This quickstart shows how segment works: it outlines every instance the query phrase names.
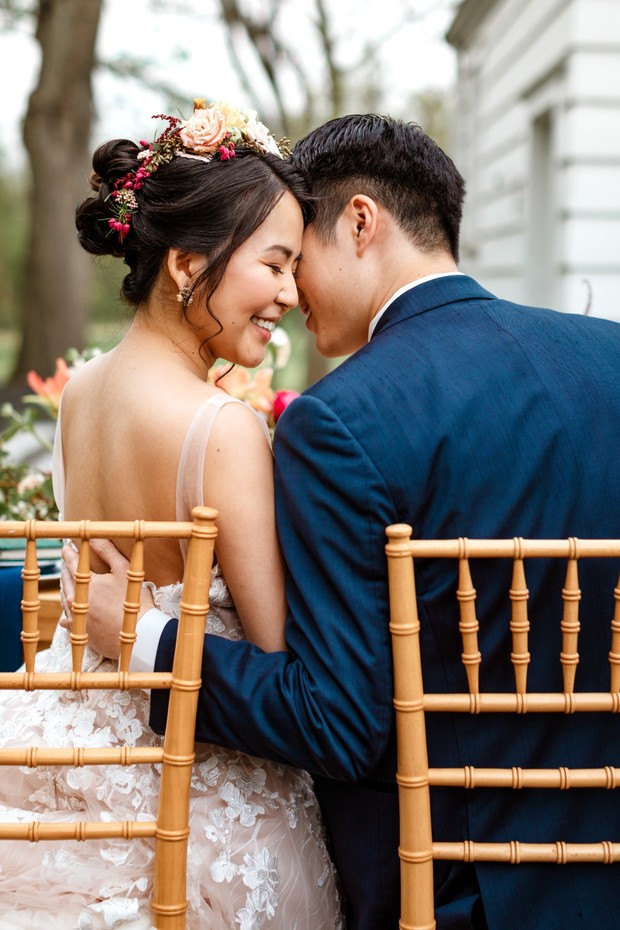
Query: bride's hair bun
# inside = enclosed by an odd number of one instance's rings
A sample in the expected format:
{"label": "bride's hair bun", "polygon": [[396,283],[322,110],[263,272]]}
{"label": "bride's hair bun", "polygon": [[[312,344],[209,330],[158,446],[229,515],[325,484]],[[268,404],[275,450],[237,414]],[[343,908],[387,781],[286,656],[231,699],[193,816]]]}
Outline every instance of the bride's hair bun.
{"label": "bride's hair bun", "polygon": [[139,165],[138,158],[139,147],[132,141],[125,139],[116,139],[103,144],[95,151],[92,162],[93,170],[89,182],[91,189],[95,192],[95,196],[89,196],[77,207],[75,217],[79,242],[86,251],[96,255],[110,255],[121,256],[125,254],[125,250],[116,234],[110,234],[109,220],[112,215],[108,198],[115,189],[116,182],[130,172],[136,171]]}

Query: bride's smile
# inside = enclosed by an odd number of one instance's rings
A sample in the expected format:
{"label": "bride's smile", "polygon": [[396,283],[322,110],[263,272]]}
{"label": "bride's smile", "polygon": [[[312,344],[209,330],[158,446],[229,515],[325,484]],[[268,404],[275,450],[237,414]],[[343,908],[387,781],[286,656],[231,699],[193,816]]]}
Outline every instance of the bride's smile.
{"label": "bride's smile", "polygon": [[216,357],[248,367],[255,367],[263,361],[266,348],[274,328],[286,312],[297,305],[298,297],[294,274],[300,257],[303,228],[302,213],[293,195],[286,191],[263,222],[231,257],[221,282],[210,299],[209,306],[222,331],[216,332],[214,320],[202,317],[208,333],[213,333],[206,344],[208,351]]}

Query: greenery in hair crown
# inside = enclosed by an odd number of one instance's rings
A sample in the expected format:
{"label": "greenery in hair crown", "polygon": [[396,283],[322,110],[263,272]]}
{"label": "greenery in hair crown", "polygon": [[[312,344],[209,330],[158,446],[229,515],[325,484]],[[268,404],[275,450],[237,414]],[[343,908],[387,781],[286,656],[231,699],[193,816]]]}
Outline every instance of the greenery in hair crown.
{"label": "greenery in hair crown", "polygon": [[188,120],[162,114],[158,114],[152,118],[165,120],[169,126],[151,143],[141,140],[142,149],[137,155],[141,163],[138,169],[127,174],[116,182],[115,189],[109,196],[112,217],[107,221],[111,232],[116,232],[121,245],[131,228],[132,218],[139,206],[136,193],[157,169],[177,156],[208,161],[215,160],[228,161],[236,156],[236,147],[241,145],[263,154],[272,154],[284,159],[290,152],[286,140],[277,141],[264,124],[258,120],[256,110],[235,107],[225,102],[216,102],[207,106],[204,98],[195,98],[193,114]]}

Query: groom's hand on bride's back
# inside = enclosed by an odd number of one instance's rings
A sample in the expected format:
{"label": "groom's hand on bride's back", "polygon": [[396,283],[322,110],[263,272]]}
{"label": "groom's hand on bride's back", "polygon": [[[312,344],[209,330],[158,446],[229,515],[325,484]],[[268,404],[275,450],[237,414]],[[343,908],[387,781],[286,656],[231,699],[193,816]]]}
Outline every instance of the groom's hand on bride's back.
{"label": "groom's hand on bride's back", "polygon": [[[119,635],[122,627],[123,615],[123,604],[125,597],[129,562],[109,540],[91,540],[90,545],[91,549],[108,568],[106,573],[98,573],[92,572],[88,597],[89,606],[87,631],[89,646],[108,658],[117,659],[120,652],[120,644]],[[63,564],[61,574],[62,597],[66,615],[59,622],[68,629],[72,628],[71,610],[75,595],[75,575],[78,564],[78,554],[74,546],[66,545],[62,551]],[[141,594],[141,606],[139,617],[154,605],[149,589],[143,587]]]}

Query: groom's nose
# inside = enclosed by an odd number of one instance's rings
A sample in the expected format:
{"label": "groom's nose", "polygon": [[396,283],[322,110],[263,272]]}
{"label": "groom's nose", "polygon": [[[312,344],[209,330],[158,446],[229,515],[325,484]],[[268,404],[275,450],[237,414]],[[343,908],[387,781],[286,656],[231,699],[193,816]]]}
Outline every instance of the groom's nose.
{"label": "groom's nose", "polygon": [[306,313],[308,306],[308,302],[306,298],[302,287],[300,287],[299,283],[296,281],[298,300],[297,305],[302,313]]}

